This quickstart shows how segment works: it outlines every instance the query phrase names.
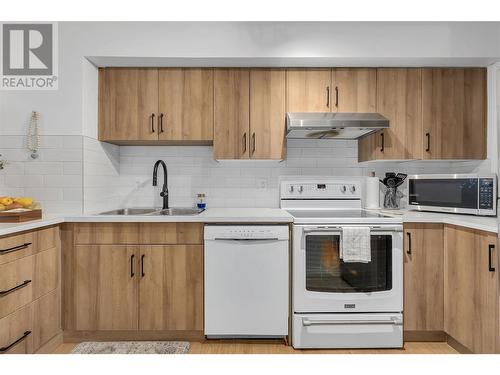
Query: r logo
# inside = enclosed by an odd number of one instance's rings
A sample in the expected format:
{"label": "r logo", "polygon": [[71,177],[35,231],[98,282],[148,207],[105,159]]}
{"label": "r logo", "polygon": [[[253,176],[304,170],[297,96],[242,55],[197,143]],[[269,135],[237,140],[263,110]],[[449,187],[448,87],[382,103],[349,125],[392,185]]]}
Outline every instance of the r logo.
{"label": "r logo", "polygon": [[3,50],[3,59],[2,63],[4,76],[28,76],[32,75],[41,76],[48,76],[53,75],[53,24],[3,24],[2,40]]}

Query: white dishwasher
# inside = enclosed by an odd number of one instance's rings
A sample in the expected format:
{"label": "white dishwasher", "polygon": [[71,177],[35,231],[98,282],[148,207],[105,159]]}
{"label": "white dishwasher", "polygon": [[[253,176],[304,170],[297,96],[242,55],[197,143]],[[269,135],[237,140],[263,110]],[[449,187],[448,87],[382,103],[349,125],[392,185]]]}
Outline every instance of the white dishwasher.
{"label": "white dishwasher", "polygon": [[283,337],[288,335],[289,295],[289,230],[287,225],[206,225],[204,233],[205,244],[204,251],[204,277],[205,335],[209,338],[262,338]]}

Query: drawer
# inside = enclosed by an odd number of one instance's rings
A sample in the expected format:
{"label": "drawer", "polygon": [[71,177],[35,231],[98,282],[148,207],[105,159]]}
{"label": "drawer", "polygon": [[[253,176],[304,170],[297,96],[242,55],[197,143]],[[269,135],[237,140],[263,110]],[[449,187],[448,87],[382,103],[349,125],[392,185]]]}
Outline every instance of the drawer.
{"label": "drawer", "polygon": [[140,223],[140,243],[145,244],[203,244],[203,223]]}
{"label": "drawer", "polygon": [[33,309],[31,304],[23,308],[15,311],[14,313],[0,319],[0,354],[28,354],[33,353]]}
{"label": "drawer", "polygon": [[33,256],[34,258],[34,269],[33,298],[35,299],[57,288],[59,283],[60,265],[59,256],[60,252],[58,246],[53,248],[40,252]]}
{"label": "drawer", "polygon": [[56,289],[33,302],[33,314],[34,318],[33,323],[33,350],[36,351],[42,346],[59,333],[61,332],[61,317],[60,294],[60,289]]}
{"label": "drawer", "polygon": [[0,265],[0,318],[4,317],[19,308],[31,302],[33,298],[33,256],[29,256],[7,263]]}
{"label": "drawer", "polygon": [[74,225],[74,238],[75,244],[135,244],[139,243],[139,223],[79,223]]}
{"label": "drawer", "polygon": [[59,226],[51,226],[53,227],[48,227],[40,229],[34,232],[35,251],[39,252],[56,247],[58,247],[59,241]]}
{"label": "drawer", "polygon": [[32,254],[35,252],[34,240],[33,232],[24,232],[24,233],[8,236],[0,238],[0,265]]}

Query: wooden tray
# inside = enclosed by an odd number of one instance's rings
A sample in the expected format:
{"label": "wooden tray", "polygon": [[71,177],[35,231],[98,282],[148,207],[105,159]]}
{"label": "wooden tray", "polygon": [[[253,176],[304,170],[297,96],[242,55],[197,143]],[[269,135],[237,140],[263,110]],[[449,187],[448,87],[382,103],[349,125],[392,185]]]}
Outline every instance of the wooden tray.
{"label": "wooden tray", "polygon": [[16,223],[34,220],[41,219],[42,217],[42,209],[33,209],[33,210],[18,212],[0,211],[0,223]]}

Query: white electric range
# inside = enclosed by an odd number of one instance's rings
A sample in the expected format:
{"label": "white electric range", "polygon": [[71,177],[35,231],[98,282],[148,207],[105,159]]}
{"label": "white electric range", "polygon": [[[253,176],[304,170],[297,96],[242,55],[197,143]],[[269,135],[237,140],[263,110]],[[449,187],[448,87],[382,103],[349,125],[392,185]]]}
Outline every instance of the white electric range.
{"label": "white electric range", "polygon": [[[403,347],[403,255],[402,220],[362,209],[362,198],[363,178],[319,178],[281,181],[279,205],[293,216],[292,285],[293,328],[292,343],[295,348],[354,348]],[[348,263],[341,260],[342,232],[345,226],[370,227],[371,262],[366,263]]]}

